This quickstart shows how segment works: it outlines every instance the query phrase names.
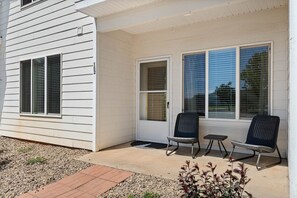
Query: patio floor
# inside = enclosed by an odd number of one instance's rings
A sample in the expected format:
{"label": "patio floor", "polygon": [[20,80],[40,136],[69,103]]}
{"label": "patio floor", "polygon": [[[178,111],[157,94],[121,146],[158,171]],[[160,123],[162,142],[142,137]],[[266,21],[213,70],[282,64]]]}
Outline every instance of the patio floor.
{"label": "patio floor", "polygon": [[[157,149],[140,146],[136,146],[132,147],[129,143],[121,145],[103,150],[99,152],[88,154],[80,158],[80,160],[96,164],[108,166],[125,170],[138,173],[149,174],[155,176],[176,180],[181,166],[183,165],[186,160],[190,160],[192,162],[197,162],[201,168],[205,167],[208,162],[211,162],[218,165],[216,172],[221,173],[225,171],[230,164],[227,158],[223,159],[218,151],[212,151],[205,157],[203,148],[197,156],[197,158],[193,160],[190,155],[190,148],[182,148],[176,153],[168,157],[165,154],[165,149]],[[267,168],[257,171],[255,166],[256,158],[242,161],[248,166],[248,177],[251,178],[251,182],[247,185],[246,190],[254,195],[252,197],[268,197],[270,198],[289,197],[289,188],[288,173],[287,160],[283,160],[282,164]],[[262,165],[269,164],[277,161],[277,158],[262,156],[260,163]],[[239,155],[235,153],[235,157]],[[237,162],[233,164],[236,166]],[[244,154],[240,154],[241,157]]]}

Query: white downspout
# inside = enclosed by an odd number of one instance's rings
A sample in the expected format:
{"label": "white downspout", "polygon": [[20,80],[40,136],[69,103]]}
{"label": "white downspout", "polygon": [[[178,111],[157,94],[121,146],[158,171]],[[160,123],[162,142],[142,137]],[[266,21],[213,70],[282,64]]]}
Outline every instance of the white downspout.
{"label": "white downspout", "polygon": [[293,198],[297,197],[297,90],[297,32],[297,0],[290,0],[289,3],[289,117],[288,140],[288,161],[289,169],[290,191],[290,197]]}

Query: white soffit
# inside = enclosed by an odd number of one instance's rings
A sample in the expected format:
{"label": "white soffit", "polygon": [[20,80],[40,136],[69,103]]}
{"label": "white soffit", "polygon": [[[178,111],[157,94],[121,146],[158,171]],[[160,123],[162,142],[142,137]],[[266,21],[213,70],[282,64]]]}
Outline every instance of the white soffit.
{"label": "white soffit", "polygon": [[137,34],[164,29],[168,29],[200,22],[218,19],[224,17],[235,16],[243,14],[257,12],[263,10],[276,8],[288,5],[288,0],[85,0],[78,3],[76,6],[78,10],[89,15],[97,18],[97,31],[104,32],[119,30],[123,30],[133,34]]}
{"label": "white soffit", "polygon": [[133,9],[149,4],[157,2],[163,0],[83,0],[76,3],[76,9],[80,11],[81,12],[93,17],[101,17],[117,13],[128,10]]}

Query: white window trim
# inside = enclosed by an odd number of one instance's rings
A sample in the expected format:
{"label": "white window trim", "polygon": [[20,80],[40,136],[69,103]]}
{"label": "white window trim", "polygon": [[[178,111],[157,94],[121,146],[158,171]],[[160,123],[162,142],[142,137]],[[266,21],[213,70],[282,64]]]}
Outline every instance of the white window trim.
{"label": "white window trim", "polygon": [[[273,41],[266,41],[262,42],[252,43],[233,45],[224,47],[211,48],[201,49],[197,50],[185,51],[181,53],[181,61],[185,55],[195,54],[198,53],[205,52],[205,82],[205,117],[200,118],[204,120],[215,121],[231,121],[250,122],[251,119],[245,118],[247,119],[241,119],[240,116],[240,88],[239,90],[240,84],[240,47],[264,46],[266,45],[270,47],[270,51],[268,59],[270,65],[268,67],[268,77],[269,75],[268,82],[269,86],[268,93],[268,113],[273,116],[273,58]],[[209,98],[208,98],[209,64],[209,51],[218,50],[228,49],[231,48],[236,48],[236,100],[235,119],[213,118],[208,118],[208,102]],[[181,112],[185,111],[184,110],[184,72],[184,63],[182,60],[181,73]]]}
{"label": "white window trim", "polygon": [[22,5],[23,0],[20,0],[20,5],[21,9],[29,7],[34,4],[39,2],[43,0],[32,0],[32,2],[25,5]]}
{"label": "white window trim", "polygon": [[[21,59],[19,65],[20,63],[20,77],[19,81],[20,83],[19,90],[20,88],[19,94],[20,92],[19,99],[20,97],[19,104],[19,116],[36,117],[56,118],[62,118],[62,71],[63,73],[62,66],[62,60],[63,54],[61,53],[55,53],[51,54],[42,56],[38,56],[31,58],[25,59]],[[47,108],[47,57],[51,56],[55,56],[53,55],[60,55],[60,113],[58,114],[50,113],[46,112],[48,111]],[[45,96],[45,109],[44,114],[34,114],[33,111],[33,64],[33,59],[44,58],[45,64],[44,62],[45,70]],[[22,112],[22,97],[21,78],[22,78],[21,71],[21,61],[31,60],[31,74],[30,78],[31,82],[31,90],[30,97],[31,95],[30,101],[31,99],[30,104],[31,111],[30,113],[24,112]]]}

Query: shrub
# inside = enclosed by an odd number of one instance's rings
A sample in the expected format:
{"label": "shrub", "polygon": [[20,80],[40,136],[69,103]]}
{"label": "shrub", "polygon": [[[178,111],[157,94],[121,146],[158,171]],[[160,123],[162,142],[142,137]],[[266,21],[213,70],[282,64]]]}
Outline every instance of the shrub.
{"label": "shrub", "polygon": [[180,190],[185,194],[182,196],[189,198],[196,198],[205,197],[220,198],[235,197],[233,198],[244,197],[252,197],[252,195],[244,190],[245,186],[250,180],[246,174],[247,170],[243,163],[239,163],[238,168],[233,168],[233,164],[231,165],[231,169],[226,170],[223,174],[219,175],[215,173],[216,165],[215,166],[209,161],[207,165],[208,170],[204,171],[199,168],[198,163],[190,167],[190,161],[186,161],[186,164],[182,166],[178,178],[181,188]]}
{"label": "shrub", "polygon": [[32,158],[28,159],[26,164],[28,165],[32,165],[37,163],[44,164],[46,161],[47,160],[43,157],[34,157],[36,158]]}

